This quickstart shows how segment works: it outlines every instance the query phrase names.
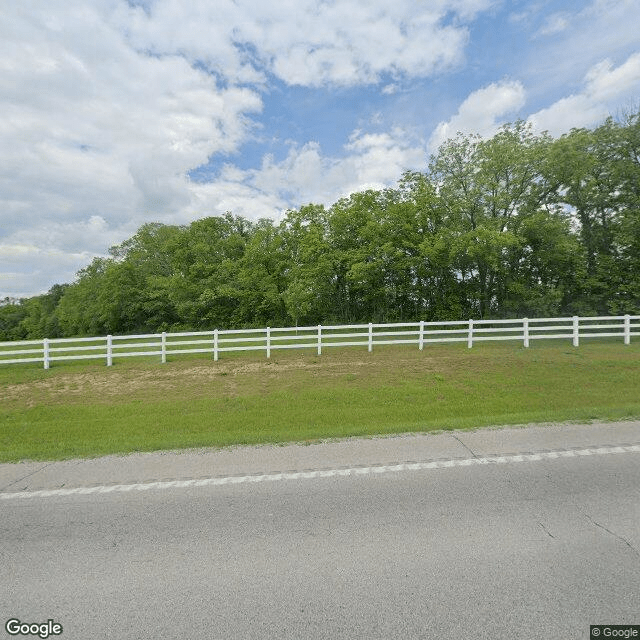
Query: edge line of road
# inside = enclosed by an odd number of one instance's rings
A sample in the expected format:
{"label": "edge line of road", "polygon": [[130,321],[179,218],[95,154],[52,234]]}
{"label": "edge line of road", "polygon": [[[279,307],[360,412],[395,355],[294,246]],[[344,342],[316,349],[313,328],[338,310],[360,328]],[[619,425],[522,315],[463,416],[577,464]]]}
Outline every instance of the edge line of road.
{"label": "edge line of road", "polygon": [[96,494],[119,493],[137,491],[161,490],[196,487],[228,485],[347,476],[359,476],[409,471],[432,470],[483,465],[494,465],[542,461],[547,460],[628,453],[640,453],[640,444],[626,444],[622,445],[569,449],[467,458],[458,458],[420,462],[406,462],[390,464],[349,467],[246,475],[153,481],[140,483],[119,484],[13,492],[0,492],[0,500],[10,500]]}

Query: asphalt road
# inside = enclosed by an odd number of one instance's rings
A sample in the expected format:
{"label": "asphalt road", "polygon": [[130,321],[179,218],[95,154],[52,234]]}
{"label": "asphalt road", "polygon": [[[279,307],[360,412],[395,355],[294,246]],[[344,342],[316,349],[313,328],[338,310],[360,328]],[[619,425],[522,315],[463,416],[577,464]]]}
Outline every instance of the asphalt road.
{"label": "asphalt road", "polygon": [[640,423],[461,432],[292,447],[244,448],[45,464],[0,465],[0,612],[2,627],[10,617],[26,622],[55,621],[63,626],[62,639],[317,638],[589,638],[589,624],[640,624],[640,446]]}

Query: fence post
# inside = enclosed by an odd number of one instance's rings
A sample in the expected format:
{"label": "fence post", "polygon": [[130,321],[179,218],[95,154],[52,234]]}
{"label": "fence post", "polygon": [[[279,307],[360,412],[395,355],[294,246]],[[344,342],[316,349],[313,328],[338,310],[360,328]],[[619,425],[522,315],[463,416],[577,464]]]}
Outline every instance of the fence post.
{"label": "fence post", "polygon": [[113,355],[112,346],[112,335],[107,335],[107,366],[112,366],[112,353]]}
{"label": "fence post", "polygon": [[161,361],[163,364],[166,363],[166,332],[163,331],[161,335]]}
{"label": "fence post", "polygon": [[468,335],[468,348],[472,348],[473,344],[473,320],[471,319],[469,320]]}
{"label": "fence post", "polygon": [[423,351],[424,345],[424,321],[420,321],[419,340],[419,350]]}
{"label": "fence post", "polygon": [[43,359],[44,369],[49,369],[49,341],[47,338],[43,339]]}
{"label": "fence post", "polygon": [[528,318],[524,318],[523,321],[524,347],[527,348],[529,347],[529,322]]}
{"label": "fence post", "polygon": [[629,346],[630,342],[631,333],[630,328],[630,317],[627,313],[624,317],[624,344]]}
{"label": "fence post", "polygon": [[579,344],[579,317],[577,316],[573,316],[573,346],[578,348]]}
{"label": "fence post", "polygon": [[322,325],[318,325],[317,334],[317,356],[321,355],[322,351]]}
{"label": "fence post", "polygon": [[218,349],[218,329],[216,328],[213,335],[214,341],[214,361],[218,361],[219,356]]}
{"label": "fence post", "polygon": [[373,341],[373,327],[372,323],[369,323],[368,328],[368,351],[372,353]]}
{"label": "fence post", "polygon": [[266,354],[267,358],[270,358],[271,345],[270,342],[270,327],[266,327]]}

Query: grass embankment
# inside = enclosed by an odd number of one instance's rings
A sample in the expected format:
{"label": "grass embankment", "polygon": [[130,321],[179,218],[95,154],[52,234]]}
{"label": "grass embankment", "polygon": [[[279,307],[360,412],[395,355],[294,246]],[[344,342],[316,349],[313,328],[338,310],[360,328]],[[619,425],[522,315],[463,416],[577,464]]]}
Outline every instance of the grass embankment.
{"label": "grass embankment", "polygon": [[154,359],[122,362],[112,366],[64,363],[45,371],[29,364],[0,366],[0,461],[57,459],[175,448],[274,442],[307,441],[324,438],[539,422],[640,417],[640,343],[625,346],[617,342],[584,343],[580,348],[554,343],[536,343],[528,350],[511,343],[486,343],[469,350],[463,345],[427,345],[422,353],[414,347],[376,347],[372,353],[359,348],[328,350],[320,357],[308,352],[279,351],[266,361],[263,354],[233,355],[214,363],[210,358],[183,358],[161,365]]}

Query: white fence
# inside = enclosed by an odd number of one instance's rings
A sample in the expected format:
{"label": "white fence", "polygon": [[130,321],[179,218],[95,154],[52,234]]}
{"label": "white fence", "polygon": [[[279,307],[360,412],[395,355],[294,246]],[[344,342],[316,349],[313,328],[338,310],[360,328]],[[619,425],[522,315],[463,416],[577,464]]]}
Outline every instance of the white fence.
{"label": "white fence", "polygon": [[421,351],[429,343],[466,342],[469,349],[477,342],[489,341],[519,340],[528,348],[532,339],[568,339],[576,348],[582,339],[595,338],[621,338],[628,346],[632,336],[640,336],[640,315],[586,317],[488,320],[342,325],[207,331],[79,338],[69,338],[0,342],[0,364],[30,363],[39,362],[47,369],[53,361],[103,359],[109,367],[115,358],[143,356],[159,356],[162,363],[166,362],[167,356],[201,353],[210,353],[217,362],[220,353],[262,350],[268,359],[274,349],[315,349],[319,356],[324,348],[335,347],[367,346],[369,352],[377,345],[416,344]]}

